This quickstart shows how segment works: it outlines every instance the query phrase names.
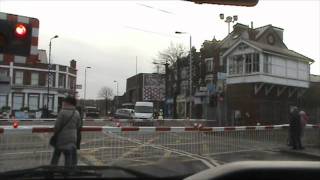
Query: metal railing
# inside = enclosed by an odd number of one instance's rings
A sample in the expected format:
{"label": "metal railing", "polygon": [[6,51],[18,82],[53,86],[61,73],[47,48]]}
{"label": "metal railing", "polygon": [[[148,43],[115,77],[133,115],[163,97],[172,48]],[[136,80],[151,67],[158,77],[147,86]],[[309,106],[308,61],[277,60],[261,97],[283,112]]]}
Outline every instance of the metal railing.
{"label": "metal railing", "polygon": [[[202,127],[198,128],[192,127],[131,127],[89,126],[83,127],[81,149],[79,152],[79,164],[100,165],[115,165],[132,166],[156,163],[167,158],[173,158],[180,161],[202,160],[209,167],[215,165],[207,160],[215,155],[245,151],[264,150],[278,148],[286,146],[288,135],[288,125],[276,125],[274,126],[220,127]],[[25,168],[49,164],[53,149],[49,146],[48,141],[52,134],[52,126],[19,126],[17,129],[10,126],[0,126],[0,171]],[[320,136],[319,126],[313,125],[308,125],[305,130],[303,141],[304,145],[311,146],[319,146]],[[61,164],[64,162],[61,157]]]}

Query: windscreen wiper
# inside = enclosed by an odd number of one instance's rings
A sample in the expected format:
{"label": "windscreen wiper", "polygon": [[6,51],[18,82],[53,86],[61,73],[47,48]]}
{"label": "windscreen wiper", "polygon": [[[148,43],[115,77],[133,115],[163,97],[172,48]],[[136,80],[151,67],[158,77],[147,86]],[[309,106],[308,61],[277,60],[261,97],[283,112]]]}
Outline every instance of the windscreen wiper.
{"label": "windscreen wiper", "polygon": [[78,177],[94,177],[98,178],[103,176],[101,175],[103,174],[92,171],[79,170],[78,168],[72,168],[74,169],[69,168],[48,166],[41,166],[39,167],[20,170],[17,170],[6,172],[0,174],[0,179],[7,179],[34,178],[40,178],[38,177],[51,179],[52,178],[62,178],[69,177],[67,178]]}
{"label": "windscreen wiper", "polygon": [[[39,167],[27,169],[10,171],[2,173],[0,173],[0,179],[11,179],[32,178],[36,178],[55,179],[66,178],[70,179],[83,178],[118,178],[117,174],[121,174],[118,172],[122,172],[126,173],[128,178],[154,178],[154,176],[137,171],[130,169],[122,167],[110,166],[78,166],[74,168],[67,168],[59,166],[41,166]],[[109,173],[113,170],[118,171],[117,172]],[[115,177],[110,176],[113,173]],[[121,173],[122,175],[123,178],[123,173]]]}

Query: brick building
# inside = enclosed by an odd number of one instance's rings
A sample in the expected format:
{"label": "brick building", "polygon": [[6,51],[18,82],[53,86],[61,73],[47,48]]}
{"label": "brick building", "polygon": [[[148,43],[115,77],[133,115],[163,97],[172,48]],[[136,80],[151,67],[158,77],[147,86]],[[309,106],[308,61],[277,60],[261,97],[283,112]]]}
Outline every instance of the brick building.
{"label": "brick building", "polygon": [[287,48],[283,40],[283,29],[269,25],[257,28],[239,25],[225,39],[230,39],[227,50],[223,52],[220,58],[225,65],[227,74],[225,86],[227,109],[225,109],[226,118],[223,124],[232,125],[237,125],[248,124],[253,125],[257,123],[268,124],[288,123],[289,107],[293,105],[301,105],[304,98],[305,93],[310,86],[310,64],[315,61]]}
{"label": "brick building", "polygon": [[134,103],[138,101],[144,101],[153,102],[155,111],[157,111],[164,108],[163,103],[165,99],[165,76],[164,74],[152,73],[140,73],[138,74],[128,78],[127,80],[126,87],[126,94],[125,92],[127,102]]}
{"label": "brick building", "polygon": [[[9,64],[4,62],[0,62],[0,77],[7,77],[10,81],[10,88],[9,93],[0,93],[0,108],[6,106],[10,106],[12,111],[19,111],[22,107],[27,108],[31,111],[37,111],[44,107],[43,106],[47,105],[48,83],[48,64],[43,63],[29,64],[10,62]],[[52,64],[51,77],[49,84],[49,103],[48,107],[50,111],[57,113],[60,108],[62,104],[62,98],[68,95],[76,95],[76,61],[70,61],[70,66],[59,65],[57,64]]]}

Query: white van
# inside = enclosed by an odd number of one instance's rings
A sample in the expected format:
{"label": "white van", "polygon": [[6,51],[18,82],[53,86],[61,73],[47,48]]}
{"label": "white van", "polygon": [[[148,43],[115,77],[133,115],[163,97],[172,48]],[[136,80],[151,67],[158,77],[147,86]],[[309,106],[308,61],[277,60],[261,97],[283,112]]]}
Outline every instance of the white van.
{"label": "white van", "polygon": [[153,103],[151,102],[137,102],[136,101],[135,106],[134,118],[139,119],[153,119],[154,110],[153,107]]}

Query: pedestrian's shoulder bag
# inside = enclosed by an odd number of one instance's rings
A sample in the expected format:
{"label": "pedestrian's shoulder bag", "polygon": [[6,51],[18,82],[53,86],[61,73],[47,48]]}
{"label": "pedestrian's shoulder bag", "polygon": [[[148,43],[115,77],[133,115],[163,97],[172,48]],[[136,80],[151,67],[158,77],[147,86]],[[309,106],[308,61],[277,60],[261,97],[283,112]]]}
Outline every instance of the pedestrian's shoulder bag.
{"label": "pedestrian's shoulder bag", "polygon": [[81,141],[81,129],[83,125],[83,120],[84,119],[80,118],[80,125],[77,129],[77,142],[76,143],[77,149],[80,149]]}
{"label": "pedestrian's shoulder bag", "polygon": [[66,125],[67,125],[74,115],[75,111],[74,110],[72,114],[65,123],[56,131],[50,139],[49,144],[53,147],[55,147],[57,142],[57,139],[58,135]]}

